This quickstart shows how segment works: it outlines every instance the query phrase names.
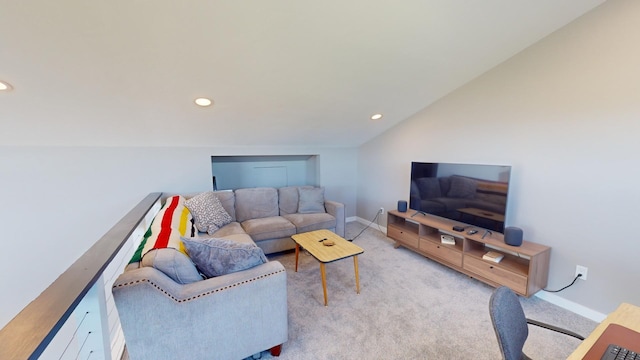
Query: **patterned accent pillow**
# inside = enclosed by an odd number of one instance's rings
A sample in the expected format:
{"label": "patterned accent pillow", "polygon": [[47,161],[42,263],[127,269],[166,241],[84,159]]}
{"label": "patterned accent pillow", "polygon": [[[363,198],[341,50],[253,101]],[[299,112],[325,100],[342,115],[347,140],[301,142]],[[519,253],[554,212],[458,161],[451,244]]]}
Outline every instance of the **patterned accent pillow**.
{"label": "patterned accent pillow", "polygon": [[248,269],[267,262],[263,250],[253,243],[239,243],[231,240],[215,238],[191,238],[183,237],[182,240],[191,259],[201,273],[208,277],[214,277]]}
{"label": "patterned accent pillow", "polygon": [[202,232],[206,232],[211,235],[220,228],[232,222],[232,218],[223,207],[221,202],[213,192],[209,191],[195,196],[185,202],[185,206],[189,209],[193,216],[197,229]]}

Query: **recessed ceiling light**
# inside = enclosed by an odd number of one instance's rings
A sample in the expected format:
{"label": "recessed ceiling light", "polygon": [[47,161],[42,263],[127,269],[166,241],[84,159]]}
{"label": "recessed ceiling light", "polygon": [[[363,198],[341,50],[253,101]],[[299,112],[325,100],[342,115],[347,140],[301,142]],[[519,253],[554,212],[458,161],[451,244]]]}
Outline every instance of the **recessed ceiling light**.
{"label": "recessed ceiling light", "polygon": [[12,89],[12,87],[9,83],[2,81],[0,81],[0,91],[8,91]]}
{"label": "recessed ceiling light", "polygon": [[377,120],[382,118],[383,116],[384,115],[377,113],[379,114],[375,114],[371,116],[372,121],[373,120]]}
{"label": "recessed ceiling light", "polygon": [[205,107],[209,106],[213,103],[212,102],[210,99],[206,98],[197,98],[196,100],[195,98],[195,103],[200,106]]}

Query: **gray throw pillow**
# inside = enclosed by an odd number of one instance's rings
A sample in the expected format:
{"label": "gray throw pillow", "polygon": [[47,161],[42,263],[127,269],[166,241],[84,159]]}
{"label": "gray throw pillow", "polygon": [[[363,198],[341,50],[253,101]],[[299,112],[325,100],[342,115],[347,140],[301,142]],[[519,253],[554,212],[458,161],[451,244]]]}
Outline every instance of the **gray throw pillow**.
{"label": "gray throw pillow", "polygon": [[185,205],[191,213],[194,219],[197,229],[202,232],[206,232],[211,235],[220,228],[232,221],[231,217],[224,208],[218,198],[213,192],[209,191],[197,195],[192,198],[185,201]]}
{"label": "gray throw pillow", "polygon": [[172,279],[177,283],[182,284],[187,284],[202,280],[203,280],[191,259],[180,251],[172,248],[162,248],[160,249],[155,249],[145,254],[141,261],[141,265],[144,266],[152,267],[160,271]]}
{"label": "gray throw pillow", "polygon": [[[281,216],[284,215],[294,214],[298,212],[299,196],[299,190],[300,186],[290,186],[288,187],[282,187],[278,189],[278,202]],[[313,186],[303,186],[309,188],[313,188]]]}
{"label": "gray throw pillow", "polygon": [[231,240],[215,238],[191,238],[183,237],[182,240],[191,259],[199,270],[207,277],[214,277],[248,269],[267,262],[263,250],[253,243],[239,243]]}
{"label": "gray throw pillow", "polygon": [[326,211],[324,205],[324,188],[304,188],[302,187],[298,189],[299,193],[298,213],[306,214],[307,213],[325,213]]}
{"label": "gray throw pillow", "polygon": [[417,183],[419,190],[421,199],[431,199],[441,197],[441,191],[439,179],[435,177],[431,177],[429,178],[421,178],[417,179]]}
{"label": "gray throw pillow", "polygon": [[448,197],[459,198],[465,198],[470,199],[475,197],[477,186],[477,182],[474,180],[469,178],[458,176],[452,176],[450,188],[448,193]]}
{"label": "gray throw pillow", "polygon": [[235,190],[235,212],[236,220],[241,223],[247,220],[279,216],[278,197],[278,193],[277,189],[269,187],[257,187],[255,188],[243,188]]}

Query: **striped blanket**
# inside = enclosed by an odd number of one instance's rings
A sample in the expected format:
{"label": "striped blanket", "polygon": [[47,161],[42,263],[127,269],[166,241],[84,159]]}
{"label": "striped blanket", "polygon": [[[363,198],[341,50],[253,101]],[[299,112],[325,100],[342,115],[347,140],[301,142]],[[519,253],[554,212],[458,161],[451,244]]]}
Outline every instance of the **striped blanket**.
{"label": "striped blanket", "polygon": [[180,238],[182,236],[192,237],[196,236],[196,231],[191,213],[184,204],[185,198],[181,196],[174,196],[167,199],[164,205],[154,218],[141,243],[129,263],[140,262],[145,254],[154,249],[171,248],[178,250],[186,255],[186,250]]}

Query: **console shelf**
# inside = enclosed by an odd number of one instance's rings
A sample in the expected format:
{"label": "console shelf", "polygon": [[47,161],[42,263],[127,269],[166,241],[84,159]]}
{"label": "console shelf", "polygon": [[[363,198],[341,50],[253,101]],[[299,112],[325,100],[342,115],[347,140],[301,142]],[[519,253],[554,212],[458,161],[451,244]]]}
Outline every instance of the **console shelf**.
{"label": "console shelf", "polygon": [[[504,243],[503,234],[497,233],[488,234],[483,239],[484,229],[478,229],[478,233],[456,232],[452,230],[453,226],[465,226],[469,229],[474,228],[466,224],[426,214],[415,214],[411,211],[403,213],[395,210],[388,212],[387,236],[396,241],[395,247],[403,246],[424,256],[467,275],[493,286],[507,286],[519,294],[529,297],[547,285],[551,247],[523,240],[522,246],[511,246]],[[505,257],[498,263],[482,259],[488,251],[501,253]],[[455,237],[455,244],[442,244],[440,236],[442,232]]]}

